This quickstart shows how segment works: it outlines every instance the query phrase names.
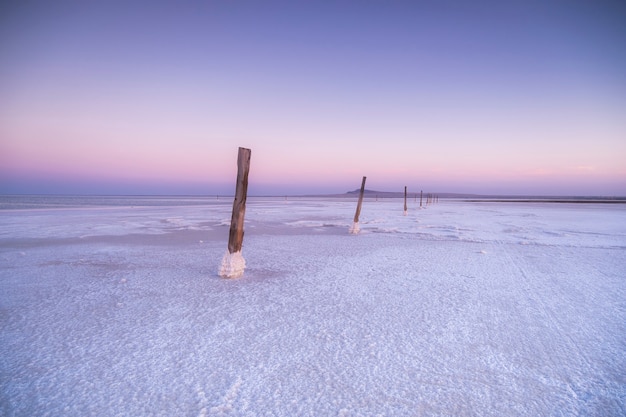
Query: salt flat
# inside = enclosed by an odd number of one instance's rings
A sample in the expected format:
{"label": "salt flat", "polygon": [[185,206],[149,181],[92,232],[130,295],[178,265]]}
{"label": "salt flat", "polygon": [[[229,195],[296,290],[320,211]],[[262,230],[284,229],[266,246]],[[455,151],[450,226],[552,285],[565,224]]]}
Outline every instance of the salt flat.
{"label": "salt flat", "polygon": [[367,416],[446,415],[522,416],[555,415],[616,416],[626,414],[626,206],[621,204],[474,203],[446,200],[419,210],[419,202],[411,202],[408,215],[403,217],[401,200],[365,201],[361,214],[361,235],[348,235],[356,201],[304,199],[249,199],[243,253],[248,266],[242,279],[222,280],[216,274],[227,243],[231,201],[208,201],[206,205],[112,206],[0,211],[0,415],[263,416]]}

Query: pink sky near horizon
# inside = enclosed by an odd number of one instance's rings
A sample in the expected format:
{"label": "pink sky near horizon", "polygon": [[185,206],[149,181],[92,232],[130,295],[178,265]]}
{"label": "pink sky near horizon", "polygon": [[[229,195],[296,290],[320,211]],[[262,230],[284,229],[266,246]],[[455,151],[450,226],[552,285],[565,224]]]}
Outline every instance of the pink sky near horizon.
{"label": "pink sky near horizon", "polygon": [[[158,182],[207,184],[206,193],[212,193],[212,188],[227,189],[233,180],[238,145],[253,149],[251,185],[259,184],[261,192],[293,192],[310,189],[319,192],[342,192],[358,187],[361,176],[367,175],[370,188],[393,189],[408,185],[451,192],[547,194],[583,194],[614,195],[625,194],[626,170],[624,162],[626,147],[620,139],[621,126],[606,131],[604,137],[613,138],[612,149],[594,149],[595,142],[590,141],[595,126],[574,120],[566,125],[554,126],[538,121],[514,133],[507,132],[509,124],[483,123],[467,121],[463,129],[416,126],[375,126],[375,122],[352,130],[346,124],[328,125],[291,138],[289,129],[269,127],[259,131],[260,135],[223,126],[215,134],[203,126],[201,120],[170,120],[171,128],[159,123],[159,132],[149,127],[151,117],[124,122],[110,123],[110,112],[99,117],[97,112],[70,106],[54,109],[54,115],[34,115],[32,110],[22,110],[39,124],[16,117],[3,123],[3,134],[21,139],[2,143],[0,169],[7,175],[57,177],[59,181],[70,184],[73,180],[120,183]],[[71,123],[61,120],[63,114],[74,115]],[[492,136],[487,140],[477,140],[480,134]],[[463,116],[459,112],[454,119],[459,123]],[[508,116],[515,123],[512,114],[500,114],[503,118]]]}
{"label": "pink sky near horizon", "polygon": [[65,4],[54,10],[34,1],[34,6],[15,7],[0,22],[5,22],[0,49],[0,193],[84,192],[129,193],[188,193],[209,194],[229,192],[234,181],[237,146],[252,148],[251,193],[265,194],[338,193],[357,188],[366,174],[369,189],[394,190],[406,186],[432,191],[489,194],[584,195],[626,195],[626,54],[623,49],[626,33],[620,22],[625,10],[608,4],[567,6],[529,2],[486,9],[457,2],[448,11],[431,5],[325,6],[290,5],[266,10],[250,3],[239,7],[220,1],[193,13],[163,6],[147,9],[141,1],[127,11],[104,5],[90,7]]}

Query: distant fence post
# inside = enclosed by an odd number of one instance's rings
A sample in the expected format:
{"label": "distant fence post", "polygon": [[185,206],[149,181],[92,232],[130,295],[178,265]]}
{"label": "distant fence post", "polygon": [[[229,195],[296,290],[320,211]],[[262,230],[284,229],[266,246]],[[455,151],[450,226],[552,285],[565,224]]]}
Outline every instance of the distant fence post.
{"label": "distant fence post", "polygon": [[350,235],[351,234],[358,234],[360,230],[359,225],[359,217],[364,194],[364,189],[366,180],[366,176],[363,176],[360,192],[357,207],[355,214],[353,223],[349,230]]}
{"label": "distant fence post", "polygon": [[423,192],[423,190],[421,190],[420,193],[420,208],[422,208]]}
{"label": "distant fence post", "polygon": [[404,189],[404,213],[402,213],[406,216],[408,212],[407,205],[407,186],[405,186]]}
{"label": "distant fence post", "polygon": [[244,226],[245,206],[247,197],[248,177],[250,164],[251,150],[246,148],[239,147],[237,164],[238,168],[235,198],[233,204],[232,216],[229,234],[228,250],[222,260],[219,275],[225,278],[236,278],[242,276],[246,267],[244,258],[241,253],[244,231]]}

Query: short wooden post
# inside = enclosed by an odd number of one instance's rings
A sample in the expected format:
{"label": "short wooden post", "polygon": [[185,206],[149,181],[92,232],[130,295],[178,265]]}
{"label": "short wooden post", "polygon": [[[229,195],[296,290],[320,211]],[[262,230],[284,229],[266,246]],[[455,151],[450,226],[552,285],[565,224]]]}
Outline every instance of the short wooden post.
{"label": "short wooden post", "polygon": [[364,189],[366,180],[366,176],[363,176],[360,192],[357,207],[354,218],[353,223],[349,230],[350,235],[351,234],[358,234],[360,230],[359,225],[359,218],[363,199],[364,193]]}
{"label": "short wooden post", "polygon": [[404,189],[404,215],[406,216],[408,212],[407,205],[407,186],[405,186]]}
{"label": "short wooden post", "polygon": [[227,278],[236,278],[242,276],[245,268],[245,261],[241,253],[244,231],[244,226],[245,206],[247,197],[248,177],[251,153],[250,149],[240,147],[238,151],[238,158],[237,163],[238,169],[235,198],[233,203],[233,207],[229,235],[228,250],[223,258],[219,273],[220,276]]}

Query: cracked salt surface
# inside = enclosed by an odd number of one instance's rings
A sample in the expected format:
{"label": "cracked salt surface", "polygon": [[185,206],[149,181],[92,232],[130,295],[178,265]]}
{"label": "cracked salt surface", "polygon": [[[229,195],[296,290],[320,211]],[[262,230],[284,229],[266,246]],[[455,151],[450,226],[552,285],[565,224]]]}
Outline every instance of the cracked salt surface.
{"label": "cracked salt surface", "polygon": [[[243,253],[247,266],[242,279],[222,280],[216,273],[227,243],[228,225],[218,226],[232,208],[229,203],[190,207],[142,207],[134,208],[0,211],[0,371],[2,375],[0,415],[254,416],[259,415],[399,416],[412,415],[574,415],[609,416],[626,414],[626,327],[626,210],[625,206],[441,202],[421,211],[412,206],[404,217],[401,201],[364,201],[358,237],[347,233],[357,201],[279,201],[249,199]],[[105,225],[93,239],[76,239],[98,225]]]}

